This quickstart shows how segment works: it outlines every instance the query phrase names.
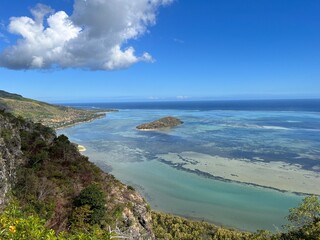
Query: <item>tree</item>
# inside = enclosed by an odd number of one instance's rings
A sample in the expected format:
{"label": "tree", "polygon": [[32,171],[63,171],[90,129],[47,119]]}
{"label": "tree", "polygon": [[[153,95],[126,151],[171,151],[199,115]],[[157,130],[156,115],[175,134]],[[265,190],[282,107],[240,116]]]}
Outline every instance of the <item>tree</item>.
{"label": "tree", "polygon": [[74,232],[81,230],[89,231],[92,227],[89,223],[93,212],[94,211],[90,210],[90,206],[88,205],[84,205],[80,207],[77,207],[74,209],[70,218],[70,222],[71,230]]}
{"label": "tree", "polygon": [[106,208],[105,207],[106,202],[104,193],[102,191],[100,187],[99,187],[95,184],[91,184],[80,192],[79,196],[74,200],[74,206],[77,207],[81,207],[87,205],[89,206],[92,213],[90,214],[90,218],[89,222],[92,224],[99,224],[105,215]]}
{"label": "tree", "polygon": [[287,218],[289,220],[290,224],[287,226],[290,230],[302,228],[304,226],[309,225],[315,222],[320,220],[320,202],[317,196],[313,195],[305,198],[304,199],[297,208],[292,208],[289,210],[290,214]]}
{"label": "tree", "polygon": [[66,156],[68,149],[72,146],[69,140],[66,136],[62,134],[54,139],[53,145],[51,148],[51,157],[56,158],[54,159],[58,159],[60,158],[66,160]]}

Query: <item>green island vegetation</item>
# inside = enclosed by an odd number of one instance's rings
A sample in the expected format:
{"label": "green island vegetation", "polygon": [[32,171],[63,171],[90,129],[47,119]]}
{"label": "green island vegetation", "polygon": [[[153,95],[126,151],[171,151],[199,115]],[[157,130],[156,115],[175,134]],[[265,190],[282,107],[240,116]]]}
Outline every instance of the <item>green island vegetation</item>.
{"label": "green island vegetation", "polygon": [[41,123],[46,126],[54,128],[59,128],[68,126],[76,123],[89,121],[97,118],[104,117],[106,112],[115,111],[115,110],[106,109],[104,110],[91,110],[77,109],[69,107],[54,105],[22,97],[21,95],[9,93],[4,91],[0,90],[0,109],[2,109],[10,112],[16,116],[20,116],[24,118],[32,120],[34,122]]}
{"label": "green island vegetation", "polygon": [[[10,154],[14,153],[20,155],[20,160],[16,167],[16,177],[12,189],[7,195],[7,202],[0,212],[0,239],[49,239],[137,239],[225,239],[236,240],[247,239],[294,240],[303,239],[320,240],[320,203],[317,196],[307,196],[297,208],[291,209],[288,216],[289,223],[281,233],[271,233],[263,230],[252,233],[219,227],[205,222],[188,220],[181,217],[151,211],[149,206],[132,187],[126,186],[117,180],[111,175],[103,172],[78,151],[76,146],[64,135],[56,136],[54,130],[41,124],[35,124],[20,117],[18,118],[7,112],[0,110],[0,137],[1,147],[7,149]],[[134,230],[138,231],[139,235],[134,235]]]}

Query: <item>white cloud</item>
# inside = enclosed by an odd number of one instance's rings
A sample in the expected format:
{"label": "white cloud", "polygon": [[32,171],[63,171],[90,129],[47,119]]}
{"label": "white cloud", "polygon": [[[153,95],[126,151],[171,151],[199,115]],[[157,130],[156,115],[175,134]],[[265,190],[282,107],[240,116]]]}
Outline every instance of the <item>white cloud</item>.
{"label": "white cloud", "polygon": [[151,96],[147,98],[150,100],[159,100],[161,98],[156,96],[155,96]]}
{"label": "white cloud", "polygon": [[174,42],[182,44],[186,42],[185,41],[177,38],[172,39],[174,40]]}
{"label": "white cloud", "polygon": [[2,33],[0,31],[0,40],[4,41],[5,43],[9,43],[9,41],[6,36]]}
{"label": "white cloud", "polygon": [[124,47],[130,40],[135,39],[147,32],[148,26],[155,24],[157,11],[160,6],[171,3],[174,0],[92,0],[88,1],[82,0],[74,0],[73,13],[69,16],[63,11],[54,12],[50,7],[40,4],[31,10],[33,18],[24,16],[10,18],[10,23],[8,27],[8,32],[22,36],[17,43],[3,50],[0,56],[0,66],[15,69],[47,69],[55,67],[68,68],[82,68],[94,70],[110,70],[126,68],[140,61],[153,62],[152,56],[146,52],[139,56],[135,55],[135,50],[132,46]]}
{"label": "white cloud", "polygon": [[189,99],[189,96],[176,96],[176,99],[181,100]]}
{"label": "white cloud", "polygon": [[42,4],[37,4],[32,10],[31,8],[31,12],[34,17],[35,21],[40,24],[42,23],[45,16],[49,14],[53,14],[54,12],[54,10],[49,6]]}

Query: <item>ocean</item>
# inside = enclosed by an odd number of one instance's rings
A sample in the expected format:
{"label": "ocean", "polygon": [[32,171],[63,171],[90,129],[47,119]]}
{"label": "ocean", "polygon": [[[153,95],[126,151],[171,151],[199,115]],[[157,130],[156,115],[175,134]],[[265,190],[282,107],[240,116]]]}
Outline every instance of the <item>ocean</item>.
{"label": "ocean", "polygon": [[[111,112],[104,118],[58,130],[58,134],[65,134],[74,142],[85,146],[87,151],[83,153],[105,171],[114,175],[123,182],[136,188],[146,199],[154,209],[194,219],[207,221],[226,226],[244,230],[255,231],[260,228],[276,231],[285,223],[289,208],[297,206],[304,196],[302,193],[318,193],[320,184],[320,100],[251,100],[249,101],[204,101],[200,102],[184,101],[174,102],[98,103],[64,104],[73,107],[92,109],[104,109],[109,108],[118,109],[120,112]],[[134,128],[139,124],[155,120],[165,116],[175,116],[185,123],[175,128],[159,131],[139,131]]]}

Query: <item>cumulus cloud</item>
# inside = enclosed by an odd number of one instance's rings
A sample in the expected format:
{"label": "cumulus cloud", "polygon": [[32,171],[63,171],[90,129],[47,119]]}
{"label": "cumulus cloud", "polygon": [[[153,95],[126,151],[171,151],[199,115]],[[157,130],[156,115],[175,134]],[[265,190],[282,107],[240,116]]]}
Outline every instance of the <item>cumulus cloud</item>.
{"label": "cumulus cloud", "polygon": [[0,59],[0,66],[15,69],[48,69],[57,67],[64,68],[82,68],[94,70],[110,70],[126,68],[140,61],[153,62],[152,56],[146,52],[137,57],[135,50],[132,46],[123,47],[128,45],[128,41],[139,37],[148,31],[148,27],[155,24],[157,11],[160,6],[169,4],[174,0],[92,0],[88,1],[84,0],[74,0],[73,12],[70,16],[64,11],[55,11],[50,7],[39,3],[35,8],[31,9],[32,17],[14,17],[10,18],[10,23],[8,27],[8,32],[21,36],[15,44],[8,47],[1,52]]}

